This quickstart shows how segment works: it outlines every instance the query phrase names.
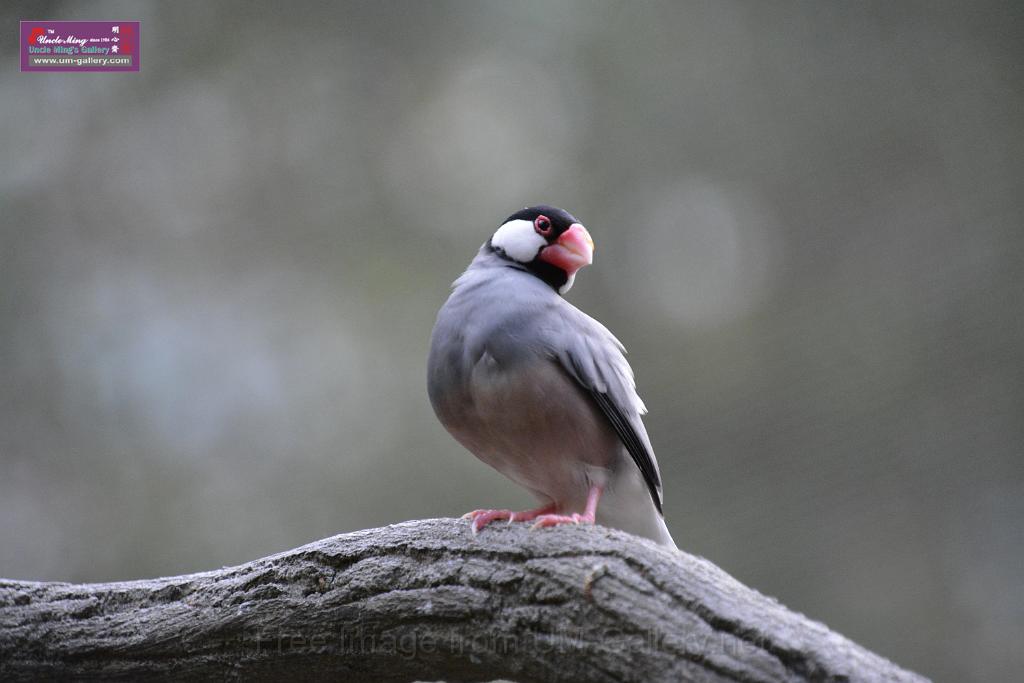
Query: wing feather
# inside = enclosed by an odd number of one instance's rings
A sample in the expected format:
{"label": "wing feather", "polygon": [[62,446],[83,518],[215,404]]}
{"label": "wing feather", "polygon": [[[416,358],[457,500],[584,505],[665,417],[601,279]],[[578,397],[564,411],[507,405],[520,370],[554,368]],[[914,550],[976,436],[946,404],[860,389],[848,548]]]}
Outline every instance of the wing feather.
{"label": "wing feather", "polygon": [[646,412],[646,408],[636,392],[633,372],[625,358],[625,348],[603,325],[574,308],[577,315],[570,319],[559,340],[556,355],[563,367],[581,386],[595,402],[625,447],[641,473],[657,509],[662,512],[662,487],[658,465],[641,417]]}

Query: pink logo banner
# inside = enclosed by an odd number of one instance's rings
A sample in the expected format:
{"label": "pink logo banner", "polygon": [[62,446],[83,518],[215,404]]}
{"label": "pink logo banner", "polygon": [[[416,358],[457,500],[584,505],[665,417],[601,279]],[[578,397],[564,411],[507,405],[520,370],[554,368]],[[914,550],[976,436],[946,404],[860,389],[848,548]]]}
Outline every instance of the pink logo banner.
{"label": "pink logo banner", "polygon": [[99,72],[140,71],[140,22],[92,21],[20,21],[20,40],[21,72]]}

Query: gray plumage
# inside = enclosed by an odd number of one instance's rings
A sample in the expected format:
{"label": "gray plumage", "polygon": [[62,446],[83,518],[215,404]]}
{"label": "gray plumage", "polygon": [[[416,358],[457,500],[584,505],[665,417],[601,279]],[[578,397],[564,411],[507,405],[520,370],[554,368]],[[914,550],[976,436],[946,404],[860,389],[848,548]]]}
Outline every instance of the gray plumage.
{"label": "gray plumage", "polygon": [[432,336],[428,367],[428,392],[436,414],[450,433],[476,456],[533,493],[543,503],[554,503],[560,513],[578,512],[584,509],[591,484],[605,488],[597,509],[597,522],[675,546],[661,515],[661,482],[657,463],[640,415],[647,412],[635,389],[634,378],[621,344],[604,326],[566,301],[549,285],[519,264],[495,253],[488,243],[484,245],[463,275],[454,282],[452,294],[439,312]]}

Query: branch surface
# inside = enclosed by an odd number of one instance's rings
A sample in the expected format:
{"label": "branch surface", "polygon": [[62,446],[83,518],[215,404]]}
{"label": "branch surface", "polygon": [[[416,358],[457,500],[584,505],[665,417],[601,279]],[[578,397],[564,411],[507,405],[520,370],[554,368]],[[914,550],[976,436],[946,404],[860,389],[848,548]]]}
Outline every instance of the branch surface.
{"label": "branch surface", "polygon": [[595,681],[921,681],[925,680],[743,585],[706,560],[603,527],[561,527],[532,533],[525,524],[495,525],[474,536],[462,520],[421,520],[340,535],[235,567],[177,577],[101,584],[71,584],[0,580],[0,679],[206,680],[212,678],[408,681]]}

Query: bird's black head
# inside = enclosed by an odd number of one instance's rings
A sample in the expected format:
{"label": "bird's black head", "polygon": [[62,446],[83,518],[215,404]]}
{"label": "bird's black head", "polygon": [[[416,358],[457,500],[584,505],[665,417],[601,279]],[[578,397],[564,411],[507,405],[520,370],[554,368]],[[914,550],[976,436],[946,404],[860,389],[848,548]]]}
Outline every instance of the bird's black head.
{"label": "bird's black head", "polygon": [[489,240],[488,245],[499,256],[519,264],[563,294],[572,287],[576,271],[592,262],[593,242],[588,232],[576,218],[564,210],[546,205],[539,205],[522,209],[508,217]]}

